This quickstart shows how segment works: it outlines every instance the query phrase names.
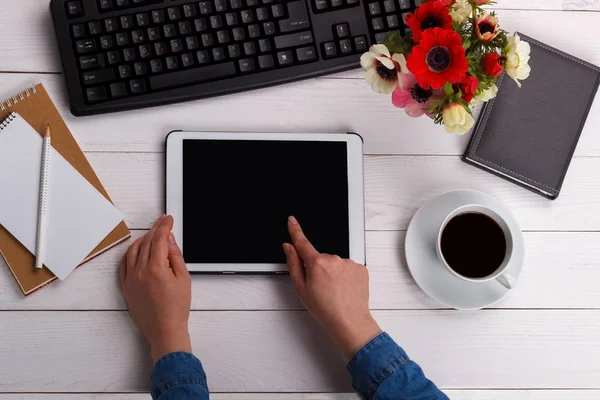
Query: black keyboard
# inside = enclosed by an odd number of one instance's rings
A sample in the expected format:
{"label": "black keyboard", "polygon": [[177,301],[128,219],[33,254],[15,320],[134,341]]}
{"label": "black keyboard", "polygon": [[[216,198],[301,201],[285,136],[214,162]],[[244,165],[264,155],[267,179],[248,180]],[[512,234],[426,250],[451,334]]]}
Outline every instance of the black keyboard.
{"label": "black keyboard", "polygon": [[79,116],[127,110],[232,93],[356,68],[361,54],[373,43],[381,41],[389,32],[396,31],[403,35],[408,29],[404,22],[405,14],[413,12],[419,1],[411,0],[205,0],[201,1],[179,0],[51,0],[51,9],[69,95],[72,114]]}

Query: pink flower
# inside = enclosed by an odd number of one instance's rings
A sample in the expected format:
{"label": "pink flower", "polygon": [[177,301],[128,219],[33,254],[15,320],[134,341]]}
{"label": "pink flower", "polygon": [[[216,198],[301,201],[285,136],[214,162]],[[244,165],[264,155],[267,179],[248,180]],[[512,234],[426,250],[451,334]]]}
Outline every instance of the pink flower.
{"label": "pink flower", "polygon": [[425,110],[432,105],[434,100],[438,100],[444,97],[441,90],[429,89],[423,89],[417,82],[413,74],[408,73],[406,74],[402,74],[402,86],[396,88],[392,94],[392,103],[399,108],[404,108],[406,114],[412,117],[419,117],[425,114],[431,118],[433,117],[431,113]]}

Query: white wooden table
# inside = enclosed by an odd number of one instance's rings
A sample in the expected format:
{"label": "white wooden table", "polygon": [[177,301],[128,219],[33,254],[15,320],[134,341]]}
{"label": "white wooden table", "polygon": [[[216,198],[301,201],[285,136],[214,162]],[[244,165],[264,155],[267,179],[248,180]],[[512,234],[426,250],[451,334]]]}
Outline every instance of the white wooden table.
{"label": "white wooden table", "polygon": [[[449,135],[426,119],[410,119],[391,105],[388,97],[372,94],[359,71],[229,96],[145,110],[77,119],[70,115],[47,0],[0,0],[0,98],[31,84],[43,82],[136,237],[143,234],[164,209],[164,137],[172,129],[209,130],[359,132],[365,139],[367,254],[371,275],[371,306],[379,322],[427,372],[430,377],[454,399],[600,399],[600,98],[594,104],[559,200],[552,202],[460,162],[468,138]],[[0,260],[0,400],[145,400],[151,364],[146,346],[127,316],[118,283],[117,263],[128,245],[122,245],[74,272],[65,282],[55,283],[24,300],[7,268]],[[194,276],[191,327],[194,350],[204,363],[215,399],[343,400],[355,398],[340,358],[293,294],[288,277]],[[421,204],[437,194],[460,187],[483,190],[509,205],[522,225],[527,248],[526,264],[515,292],[491,309],[474,312],[460,312],[442,307],[418,289],[405,267],[403,243],[408,222]],[[498,0],[497,10],[503,27],[510,31],[518,30],[596,64],[600,65],[600,0]]]}

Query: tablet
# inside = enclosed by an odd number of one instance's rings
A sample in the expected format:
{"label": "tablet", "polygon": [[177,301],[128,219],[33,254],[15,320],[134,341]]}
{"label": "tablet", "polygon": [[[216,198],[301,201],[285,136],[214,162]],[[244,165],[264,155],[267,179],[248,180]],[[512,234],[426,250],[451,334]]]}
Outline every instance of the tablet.
{"label": "tablet", "polygon": [[338,255],[365,264],[363,165],[362,139],[356,134],[231,133],[223,132],[190,132],[174,131],[168,135],[166,143],[166,212],[174,217],[175,222],[173,232],[190,272],[207,273],[287,273],[282,244],[290,241],[287,229],[287,219],[291,214],[298,219],[306,235],[319,252]]}

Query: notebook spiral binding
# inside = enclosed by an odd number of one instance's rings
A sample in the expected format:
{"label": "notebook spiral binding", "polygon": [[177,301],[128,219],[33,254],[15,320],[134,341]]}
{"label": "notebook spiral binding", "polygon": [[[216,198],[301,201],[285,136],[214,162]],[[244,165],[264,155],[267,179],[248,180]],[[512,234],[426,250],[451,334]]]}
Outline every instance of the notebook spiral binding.
{"label": "notebook spiral binding", "polygon": [[16,118],[17,114],[13,112],[2,122],[0,124],[0,131],[1,131],[5,128]]}
{"label": "notebook spiral binding", "polygon": [[37,89],[33,86],[1,102],[0,103],[0,110],[5,112],[8,108],[12,108],[14,104],[15,105],[19,103],[19,101],[24,101],[33,94],[37,94]]}

